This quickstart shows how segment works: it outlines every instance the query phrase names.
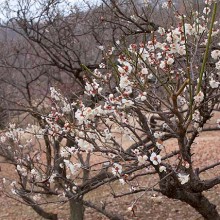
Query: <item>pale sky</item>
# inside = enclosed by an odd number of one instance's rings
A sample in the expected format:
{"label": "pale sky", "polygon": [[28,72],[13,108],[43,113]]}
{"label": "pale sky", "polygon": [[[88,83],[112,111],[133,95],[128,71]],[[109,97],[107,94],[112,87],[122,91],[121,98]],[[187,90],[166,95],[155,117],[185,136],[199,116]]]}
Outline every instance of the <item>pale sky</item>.
{"label": "pale sky", "polygon": [[[83,0],[62,0],[63,3],[59,4],[63,6],[66,4],[65,2],[71,3],[69,4],[72,5],[76,4],[80,6],[80,4],[83,8]],[[16,6],[18,2],[18,0],[7,0],[12,9],[13,9],[14,13],[17,13]],[[94,3],[94,4],[102,1],[98,0],[88,0],[90,1],[86,1],[92,4]],[[2,11],[2,6],[4,5],[5,1],[6,0],[0,0],[0,7]],[[5,15],[0,11],[0,19],[4,20],[5,19]],[[32,2],[36,3],[39,1],[37,0],[30,0]],[[19,0],[20,2],[24,1],[25,2],[29,1],[27,0]],[[11,13],[9,17],[12,17],[13,13]],[[84,6],[85,8],[85,5]],[[64,8],[65,10],[65,7]],[[67,9],[68,11],[68,8]],[[34,12],[34,9],[33,10]],[[16,14],[15,15],[16,17]]]}

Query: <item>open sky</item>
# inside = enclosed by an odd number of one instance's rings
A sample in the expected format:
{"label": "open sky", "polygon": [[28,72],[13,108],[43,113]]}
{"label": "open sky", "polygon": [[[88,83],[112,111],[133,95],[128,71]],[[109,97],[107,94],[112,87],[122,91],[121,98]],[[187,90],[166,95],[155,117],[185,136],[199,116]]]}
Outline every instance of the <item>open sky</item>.
{"label": "open sky", "polygon": [[[15,11],[14,13],[16,13],[17,12],[16,8],[16,4],[17,5],[19,1],[22,2],[22,1],[25,2],[29,1],[37,3],[38,1],[42,1],[41,0],[7,0],[8,3],[9,1],[9,4],[14,11]],[[84,0],[62,0],[60,1],[62,6],[64,6],[66,1],[72,5],[76,4],[79,5],[83,5]],[[101,2],[101,0],[89,0],[88,2],[91,4],[95,4],[99,2]],[[0,11],[0,18],[1,20],[5,20],[5,16],[4,13],[1,12],[3,11]],[[2,8],[4,4],[6,1],[6,0],[0,0],[0,9],[2,10]],[[13,16],[13,13],[12,13],[10,13],[10,17]],[[64,8],[66,7],[61,7]],[[67,9],[68,11],[68,6]]]}

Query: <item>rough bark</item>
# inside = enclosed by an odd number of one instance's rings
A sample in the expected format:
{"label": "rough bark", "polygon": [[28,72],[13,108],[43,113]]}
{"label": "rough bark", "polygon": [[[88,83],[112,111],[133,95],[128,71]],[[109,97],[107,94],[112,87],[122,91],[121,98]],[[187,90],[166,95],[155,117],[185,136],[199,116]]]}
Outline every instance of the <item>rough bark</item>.
{"label": "rough bark", "polygon": [[184,196],[184,199],[181,201],[183,201],[190,205],[198,212],[205,218],[203,219],[212,220],[220,220],[220,216],[216,209],[216,205],[212,204],[202,193],[197,193],[195,194]]}
{"label": "rough bark", "polygon": [[70,220],[83,220],[84,218],[84,213],[85,209],[83,204],[83,200],[82,199],[74,200],[76,199],[71,199],[69,200],[70,208]]}
{"label": "rough bark", "polygon": [[184,184],[186,185],[180,185],[172,176],[167,179],[168,180],[161,181],[160,185],[161,191],[164,195],[170,198],[179,200],[184,202],[188,204],[192,207],[199,213],[207,220],[220,220],[220,216],[217,210],[216,209],[216,205],[212,204],[202,193],[203,192],[196,192],[191,189],[193,189],[192,185],[189,184],[191,183]]}

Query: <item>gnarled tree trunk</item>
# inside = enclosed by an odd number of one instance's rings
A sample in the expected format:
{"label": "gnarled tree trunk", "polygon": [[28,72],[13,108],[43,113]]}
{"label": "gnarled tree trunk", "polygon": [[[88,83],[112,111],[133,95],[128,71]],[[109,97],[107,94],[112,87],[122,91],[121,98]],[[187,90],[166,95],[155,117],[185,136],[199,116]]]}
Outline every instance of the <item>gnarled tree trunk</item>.
{"label": "gnarled tree trunk", "polygon": [[181,196],[180,200],[185,202],[191,206],[205,218],[203,219],[212,220],[220,220],[220,216],[217,210],[216,209],[216,205],[212,204],[202,193],[191,193],[181,192],[182,196]]}
{"label": "gnarled tree trunk", "polygon": [[179,200],[184,202],[188,204],[192,207],[199,213],[207,220],[220,220],[220,216],[216,208],[216,205],[212,204],[203,194],[202,192],[194,192],[196,191],[192,189],[196,187],[191,187],[190,183],[186,185],[180,185],[174,178],[172,179],[168,179],[161,181],[160,186],[162,193],[166,196],[170,198]]}
{"label": "gnarled tree trunk", "polygon": [[81,199],[71,199],[69,200],[70,208],[70,220],[83,220],[84,218],[84,213],[85,209],[83,204],[83,200]]}

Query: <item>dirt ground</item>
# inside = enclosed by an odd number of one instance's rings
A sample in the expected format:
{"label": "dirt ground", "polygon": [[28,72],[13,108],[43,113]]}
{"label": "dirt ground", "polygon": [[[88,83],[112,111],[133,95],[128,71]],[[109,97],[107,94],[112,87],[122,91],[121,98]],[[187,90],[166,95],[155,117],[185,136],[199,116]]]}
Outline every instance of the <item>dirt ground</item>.
{"label": "dirt ground", "polygon": [[[191,207],[181,202],[172,200],[160,195],[157,197],[152,197],[153,192],[146,193],[137,203],[137,211],[135,212],[135,216],[130,212],[126,210],[139,195],[135,195],[129,196],[118,199],[113,199],[111,195],[109,195],[109,190],[105,187],[104,187],[90,193],[87,197],[88,200],[96,201],[96,204],[100,205],[105,202],[109,205],[106,207],[110,210],[123,215],[126,220],[154,220],[158,219],[163,220],[179,220],[177,219],[185,220],[187,219],[192,220],[203,219]],[[197,140],[197,141],[193,146],[193,151],[195,155],[193,158],[195,167],[203,167],[206,165],[211,164],[220,160],[220,131],[214,131],[210,132],[203,132]],[[29,207],[7,197],[1,192],[0,201],[0,220],[38,220],[42,219]],[[68,203],[64,205],[49,205],[48,210],[58,213],[59,220],[67,220],[69,217]],[[211,190],[205,193],[212,202],[217,205],[219,212],[220,210],[220,186],[216,186]],[[85,212],[85,220],[105,220],[106,218],[89,208]],[[210,178],[214,175],[220,175],[220,166],[219,166],[204,174],[201,178]],[[3,164],[1,168],[1,176],[8,175],[13,175],[13,169],[11,172],[8,166]],[[166,143],[167,150],[175,149],[175,142],[171,140]],[[150,177],[150,179],[144,179],[142,180],[145,185],[153,183],[156,181],[155,177]],[[116,186],[117,189],[120,186]]]}

